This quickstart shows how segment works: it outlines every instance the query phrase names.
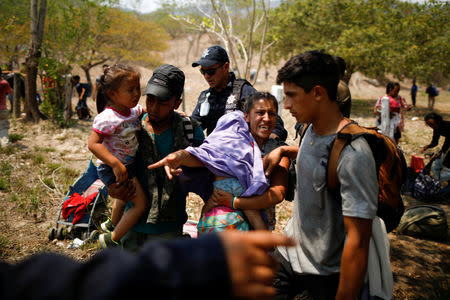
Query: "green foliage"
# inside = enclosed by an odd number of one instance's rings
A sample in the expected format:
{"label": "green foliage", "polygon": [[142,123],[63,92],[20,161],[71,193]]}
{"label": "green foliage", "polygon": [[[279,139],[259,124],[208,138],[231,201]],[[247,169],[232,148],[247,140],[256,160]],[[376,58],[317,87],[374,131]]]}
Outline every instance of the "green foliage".
{"label": "green foliage", "polygon": [[41,107],[41,111],[53,121],[53,122],[61,127],[65,127],[68,125],[64,119],[65,93],[65,83],[67,74],[70,67],[62,63],[57,59],[46,56],[39,58],[39,75],[41,80],[43,93],[43,101]]}
{"label": "green foliage", "polygon": [[[161,51],[166,49],[167,35],[162,28],[151,22],[138,19],[135,14],[122,12],[112,6],[118,2],[111,0],[107,1],[101,0],[61,0],[57,1],[49,1],[45,34],[42,50],[43,55],[39,62],[41,80],[45,99],[42,105],[42,111],[61,127],[71,125],[64,118],[65,101],[66,97],[65,82],[74,65],[78,65],[85,71],[88,82],[92,82],[90,78],[89,70],[93,67],[108,61],[132,62],[145,66],[154,66],[161,63],[161,57],[154,51]],[[50,78],[55,86],[50,86],[43,79]]]}
{"label": "green foliage", "polygon": [[10,187],[10,177],[13,170],[14,169],[12,165],[11,165],[7,162],[4,162],[0,163],[0,190],[5,191],[9,191]]}
{"label": "green foliage", "polygon": [[9,180],[7,178],[1,177],[0,178],[0,190],[3,191],[8,191],[10,188]]}
{"label": "green foliage", "polygon": [[100,39],[101,51],[108,56],[111,60],[136,63],[148,67],[154,67],[160,64],[162,59],[158,52],[164,51],[167,47],[166,41],[170,38],[163,28],[152,22],[140,20],[134,13],[127,13],[117,9],[109,9],[107,15],[110,25],[107,31],[101,33]]}
{"label": "green foliage", "polygon": [[44,163],[45,162],[45,158],[42,154],[38,153],[32,155],[32,160],[35,165],[40,165]]}
{"label": "green foliage", "polygon": [[178,21],[173,19],[170,15],[176,15],[179,13],[177,7],[175,3],[162,3],[161,8],[149,14],[141,16],[140,19],[147,21],[151,21],[153,22],[162,28],[169,34],[171,38],[176,38],[185,33],[190,31]]}
{"label": "green foliage", "polygon": [[15,133],[10,133],[9,136],[9,141],[12,143],[16,142],[24,138],[24,135],[23,134]]}
{"label": "green foliage", "polygon": [[0,174],[3,176],[7,176],[8,178],[11,174],[13,169],[14,169],[12,165],[7,162],[1,162],[0,165]]}
{"label": "green foliage", "polygon": [[30,15],[29,11],[30,5],[30,0],[1,0],[0,5],[0,64],[9,64],[14,61],[17,62],[18,58],[25,54],[25,47],[29,41],[30,19]]}
{"label": "green foliage", "polygon": [[323,49],[330,54],[342,56],[347,61],[348,72],[360,71],[370,76],[382,78],[389,72],[399,78],[403,76],[414,77],[424,83],[430,81],[444,83],[449,77],[450,14],[449,3],[432,0],[422,3],[414,3],[395,0],[288,0],[272,11],[269,39],[274,44],[268,57],[269,62],[275,62],[303,51],[314,49]]}

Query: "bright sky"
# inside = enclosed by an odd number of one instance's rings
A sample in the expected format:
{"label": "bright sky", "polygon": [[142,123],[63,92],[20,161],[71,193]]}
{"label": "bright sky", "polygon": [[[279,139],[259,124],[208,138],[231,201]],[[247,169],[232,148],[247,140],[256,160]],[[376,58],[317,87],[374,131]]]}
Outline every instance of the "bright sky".
{"label": "bright sky", "polygon": [[120,0],[120,6],[126,8],[131,9],[137,11],[141,13],[148,13],[157,9],[160,7],[160,0]]}
{"label": "bright sky", "polygon": [[[153,11],[157,9],[162,5],[159,4],[165,0],[120,0],[120,6],[126,8],[134,10],[141,13],[148,13]],[[405,0],[403,1],[414,2],[423,2],[426,0]],[[270,2],[280,2],[278,1],[273,1],[273,0]],[[447,0],[440,0],[442,2]]]}

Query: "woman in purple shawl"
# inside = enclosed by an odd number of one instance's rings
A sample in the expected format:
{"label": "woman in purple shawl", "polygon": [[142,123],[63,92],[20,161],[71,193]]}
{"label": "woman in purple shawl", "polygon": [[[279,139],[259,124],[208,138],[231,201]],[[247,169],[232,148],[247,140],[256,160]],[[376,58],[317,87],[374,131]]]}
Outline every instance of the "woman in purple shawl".
{"label": "woman in purple shawl", "polygon": [[[245,113],[238,111],[227,114],[220,118],[215,129],[199,147],[191,147],[172,153],[158,163],[153,164],[148,168],[164,167],[169,178],[182,172],[179,166],[196,167],[206,167],[214,176],[214,193],[203,209],[202,217],[199,223],[199,232],[209,232],[221,229],[215,228],[210,229],[200,228],[204,226],[209,227],[208,215],[227,215],[226,219],[213,222],[226,223],[232,223],[233,218],[245,218],[240,210],[242,210],[254,229],[273,229],[275,221],[274,209],[275,205],[283,200],[286,189],[289,160],[281,161],[279,170],[271,176],[270,181],[265,177],[260,149],[268,141],[276,123],[278,104],[276,99],[270,93],[257,93],[248,97],[244,109]],[[191,191],[198,192],[194,189],[211,186],[206,177],[200,177],[200,181],[190,181]],[[248,230],[248,225],[244,220],[244,224],[240,223],[237,229]],[[208,199],[211,193],[205,198]]]}

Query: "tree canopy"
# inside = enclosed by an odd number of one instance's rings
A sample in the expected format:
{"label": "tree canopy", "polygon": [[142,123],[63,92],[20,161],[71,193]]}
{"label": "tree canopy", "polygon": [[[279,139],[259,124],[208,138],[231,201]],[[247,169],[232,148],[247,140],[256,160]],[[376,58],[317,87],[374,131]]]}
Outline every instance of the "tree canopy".
{"label": "tree canopy", "polygon": [[[42,47],[43,57],[50,59],[55,59],[71,68],[75,65],[90,67],[100,64],[107,60],[115,62],[119,61],[138,64],[149,67],[153,67],[161,63],[160,52],[166,49],[166,42],[170,37],[163,28],[150,20],[142,18],[135,13],[123,11],[116,7],[117,0],[60,0],[48,2],[47,14]],[[5,0],[0,2],[0,23],[2,27],[0,34],[0,45],[1,63],[6,64],[15,58],[24,56],[23,49],[29,45],[30,39],[30,0]]]}
{"label": "tree canopy", "polygon": [[[0,23],[2,27],[0,34],[0,63],[8,66],[23,60],[27,49],[38,47],[33,53],[33,59],[26,59],[36,65],[36,71],[42,77],[50,77],[56,84],[56,98],[50,101],[51,107],[45,112],[53,118],[57,116],[62,116],[61,110],[64,106],[66,91],[70,92],[67,88],[67,75],[77,65],[84,70],[87,80],[91,82],[89,70],[93,67],[104,63],[108,61],[134,64],[149,67],[154,67],[161,63],[160,52],[166,49],[166,41],[170,38],[162,27],[149,20],[142,19],[136,13],[123,11],[116,7],[118,0],[68,0],[48,1],[44,13],[46,22],[40,22],[43,29],[42,42],[32,44],[33,36],[30,24],[37,22],[30,15],[31,2],[35,5],[43,4],[45,0],[5,0],[0,3]],[[35,85],[29,85],[27,95],[33,95],[37,92]],[[29,104],[25,106],[27,113],[30,108]],[[27,63],[27,72],[31,72],[29,67]],[[34,70],[32,78],[35,78]]]}
{"label": "tree canopy", "polygon": [[[259,69],[262,63],[276,63],[300,52],[313,49],[321,49],[333,55],[341,56],[346,60],[348,74],[358,70],[369,76],[383,79],[388,73],[400,78],[415,78],[422,83],[445,84],[449,82],[450,9],[448,1],[430,0],[422,2],[395,0],[282,0],[276,7],[269,7],[270,0],[197,0],[183,1],[167,0],[156,12],[144,15],[119,9],[117,0],[59,0],[48,2],[43,39],[39,54],[39,71],[42,77],[44,71],[63,86],[64,76],[77,65],[81,67],[90,82],[90,69],[107,61],[129,63],[150,67],[154,67],[162,62],[161,54],[166,48],[166,40],[188,34],[199,33],[197,41],[202,34],[208,33],[229,50],[230,57],[240,76],[247,77],[250,69]],[[30,0],[2,0],[0,4],[0,64],[9,65],[22,61],[31,45],[30,36]],[[32,0],[36,3],[44,1]]]}
{"label": "tree canopy", "polygon": [[2,28],[0,35],[0,51],[1,63],[10,65],[13,61],[17,63],[18,58],[24,56],[26,47],[29,43],[30,39],[30,1],[6,0],[2,0],[0,3],[0,28]]}
{"label": "tree canopy", "polygon": [[287,58],[302,51],[313,49],[322,49],[329,53],[343,57],[346,61],[350,71],[360,71],[370,76],[381,78],[388,72],[398,77],[415,77],[422,82],[433,81],[443,83],[449,80],[449,62],[450,16],[449,3],[432,0],[421,3],[416,3],[392,0],[287,0],[271,11],[271,23],[268,38],[275,43],[268,53],[268,61],[275,62],[282,58]]}

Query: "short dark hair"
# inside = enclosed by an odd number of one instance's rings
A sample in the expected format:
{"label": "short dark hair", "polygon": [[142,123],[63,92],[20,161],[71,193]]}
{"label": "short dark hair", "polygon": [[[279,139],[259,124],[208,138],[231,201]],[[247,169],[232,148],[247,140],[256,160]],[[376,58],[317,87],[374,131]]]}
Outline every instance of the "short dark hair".
{"label": "short dark hair", "polygon": [[267,100],[271,100],[273,103],[276,109],[276,110],[278,114],[278,103],[277,99],[273,95],[268,92],[256,92],[246,97],[243,107],[243,111],[248,114],[253,107],[255,102],[261,99]]}
{"label": "short dark hair", "polygon": [[111,101],[108,96],[107,91],[110,90],[117,90],[123,80],[140,80],[140,73],[136,71],[133,67],[126,65],[116,64],[111,67],[105,69],[99,80],[97,84],[96,95],[95,95],[97,111],[99,113],[103,111],[108,103]]}
{"label": "short dark hair", "polygon": [[395,85],[395,83],[393,82],[388,82],[386,86],[386,94],[388,94],[394,89]]}
{"label": "short dark hair", "polygon": [[316,50],[304,52],[291,58],[278,72],[277,79],[277,83],[280,84],[283,82],[291,82],[304,89],[306,93],[310,92],[314,86],[319,85],[326,89],[329,99],[335,102],[337,93],[337,88],[339,81],[339,70],[337,65],[332,56],[323,52]]}
{"label": "short dark hair", "polygon": [[340,77],[343,77],[345,74],[346,67],[346,63],[344,59],[342,57],[338,56],[335,56],[333,57],[339,69]]}
{"label": "short dark hair", "polygon": [[432,119],[436,121],[438,125],[443,121],[443,117],[439,114],[434,112],[431,112],[427,114],[424,118],[425,122],[429,120],[430,119]]}
{"label": "short dark hair", "polygon": [[75,75],[71,78],[73,78],[73,80],[78,81],[80,81],[80,76],[79,75]]}

